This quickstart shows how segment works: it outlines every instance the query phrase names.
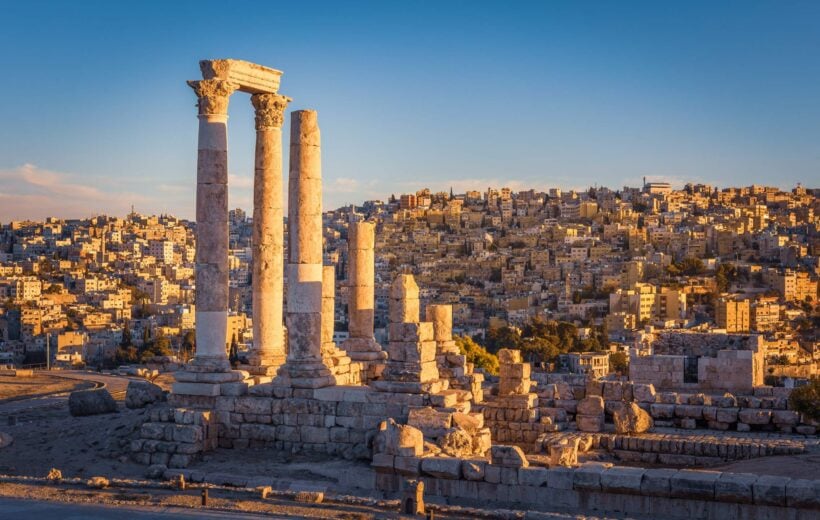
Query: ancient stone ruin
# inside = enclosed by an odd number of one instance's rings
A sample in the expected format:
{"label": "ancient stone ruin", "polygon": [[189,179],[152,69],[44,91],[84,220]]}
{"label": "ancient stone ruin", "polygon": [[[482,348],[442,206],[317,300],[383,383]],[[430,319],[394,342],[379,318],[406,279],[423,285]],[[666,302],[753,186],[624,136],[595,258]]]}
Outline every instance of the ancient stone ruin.
{"label": "ancient stone ruin", "polygon": [[[210,449],[261,447],[371,460],[379,490],[404,493],[407,512],[424,511],[421,492],[458,499],[522,504],[526,507],[577,507],[597,499],[604,510],[649,514],[649,498],[654,516],[703,515],[704,503],[731,504],[737,517],[749,517],[748,504],[771,506],[773,515],[786,506],[820,508],[818,482],[761,477],[750,484],[737,485],[731,473],[669,469],[618,468],[611,463],[583,462],[583,454],[596,449],[618,460],[681,466],[804,451],[807,444],[792,440],[721,437],[721,431],[776,430],[813,437],[817,428],[786,407],[785,399],[773,389],[713,401],[707,396],[656,392],[651,384],[535,375],[517,350],[500,350],[500,378],[492,388],[457,349],[452,337],[452,307],[439,304],[427,305],[422,322],[418,286],[410,273],[396,276],[389,290],[389,340],[382,346],[374,338],[374,223],[352,222],[348,240],[349,338],[339,345],[333,342],[335,268],[323,265],[321,142],[317,111],[292,111],[288,184],[288,259],[284,259],[284,231],[281,129],[290,98],[278,93],[281,71],[238,60],[201,61],[202,79],[189,82],[199,101],[199,137],[197,171],[196,318],[196,356],[178,373],[166,408],[154,408],[131,447],[135,461],[183,469]],[[229,100],[237,90],[251,95],[257,130],[254,188],[253,271],[253,349],[247,365],[231,368],[225,346],[228,304],[227,120]],[[713,431],[693,441],[654,431],[656,427],[699,428]]]}

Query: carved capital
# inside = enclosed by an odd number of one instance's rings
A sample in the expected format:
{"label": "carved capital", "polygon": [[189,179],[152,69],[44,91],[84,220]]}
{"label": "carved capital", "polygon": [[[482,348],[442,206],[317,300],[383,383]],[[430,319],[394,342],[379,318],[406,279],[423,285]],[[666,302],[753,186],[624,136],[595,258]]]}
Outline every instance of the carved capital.
{"label": "carved capital", "polygon": [[255,125],[257,130],[263,130],[273,128],[281,128],[284,121],[284,113],[288,104],[292,99],[284,95],[273,93],[252,94],[251,100],[255,110]]}
{"label": "carved capital", "polygon": [[210,79],[210,80],[187,81],[188,85],[194,90],[198,98],[199,115],[227,115],[229,97],[234,91],[238,89],[239,85],[225,80]]}

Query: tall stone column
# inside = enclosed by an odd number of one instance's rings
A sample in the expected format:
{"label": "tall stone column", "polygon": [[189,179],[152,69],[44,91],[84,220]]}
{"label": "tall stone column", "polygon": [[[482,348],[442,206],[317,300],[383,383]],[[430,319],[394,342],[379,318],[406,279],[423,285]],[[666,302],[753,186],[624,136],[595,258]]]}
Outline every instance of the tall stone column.
{"label": "tall stone column", "polygon": [[288,378],[291,386],[299,388],[318,388],[333,384],[334,380],[329,370],[322,362],[322,331],[323,239],[321,173],[320,134],[316,111],[302,110],[291,113],[291,129],[288,210],[289,243],[287,272],[288,278],[287,322],[288,334],[288,359],[279,374]]}
{"label": "tall stone column", "polygon": [[322,304],[321,338],[323,357],[336,354],[336,347],[333,339],[335,320],[335,266],[327,265],[323,267]]}
{"label": "tall stone column", "polygon": [[283,323],[284,279],[284,228],[282,174],[282,142],[281,129],[286,108],[291,98],[275,93],[252,94],[251,100],[255,110],[256,139],[254,187],[252,292],[253,310],[253,351],[249,357],[250,366],[247,370],[260,375],[272,375],[285,360],[285,345]]}
{"label": "tall stone column", "polygon": [[229,97],[239,86],[226,80],[211,79],[188,82],[198,96],[199,122],[197,176],[196,211],[196,352],[193,364],[205,367],[214,371],[230,371],[226,349],[227,319],[229,286],[228,253],[229,230],[228,223],[227,113]]}
{"label": "tall stone column", "polygon": [[384,355],[381,347],[374,339],[374,325],[375,303],[374,299],[375,281],[375,224],[361,221],[350,224],[348,235],[348,268],[347,272],[349,292],[348,309],[350,336],[342,345],[353,360],[364,361],[383,359]]}

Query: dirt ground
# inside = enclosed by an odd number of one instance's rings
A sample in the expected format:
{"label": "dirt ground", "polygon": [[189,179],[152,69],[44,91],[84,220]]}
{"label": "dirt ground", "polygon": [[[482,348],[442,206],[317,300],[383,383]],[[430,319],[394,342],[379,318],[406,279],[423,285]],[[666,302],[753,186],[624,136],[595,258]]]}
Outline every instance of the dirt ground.
{"label": "dirt ground", "polygon": [[11,399],[18,399],[24,397],[29,397],[54,393],[71,391],[77,389],[91,386],[87,383],[55,376],[42,374],[36,374],[31,377],[18,377],[0,376],[0,402]]}

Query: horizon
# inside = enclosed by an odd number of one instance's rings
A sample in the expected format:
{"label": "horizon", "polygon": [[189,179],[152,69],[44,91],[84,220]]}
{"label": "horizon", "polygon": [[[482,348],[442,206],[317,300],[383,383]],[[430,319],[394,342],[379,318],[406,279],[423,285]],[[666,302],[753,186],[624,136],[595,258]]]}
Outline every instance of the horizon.
{"label": "horizon", "polygon": [[[291,6],[254,6],[254,18],[245,9],[222,9],[218,30],[206,31],[220,6],[214,2],[144,3],[138,9],[92,1],[78,6],[49,2],[10,5],[0,44],[7,52],[0,61],[17,75],[0,86],[5,102],[0,108],[0,221],[126,214],[132,204],[144,214],[173,214],[190,220],[193,215],[196,138],[195,97],[184,81],[198,77],[198,60],[212,58],[248,59],[283,71],[281,93],[294,98],[288,109],[317,108],[323,133],[324,205],[327,210],[426,188],[436,191],[485,190],[488,186],[545,191],[550,187],[581,190],[596,184],[618,188],[640,184],[640,179],[669,182],[677,189],[687,182],[724,186],[773,185],[787,191],[799,183],[809,188],[820,175],[820,100],[815,96],[820,78],[820,32],[815,30],[820,8],[816,3],[729,2],[678,6],[639,2],[620,7],[606,4],[516,3],[502,11],[490,2],[454,2],[435,7],[358,2],[309,10]],[[254,135],[250,102],[234,95],[230,107],[230,206],[251,210]],[[35,19],[41,35],[31,38]]]}

